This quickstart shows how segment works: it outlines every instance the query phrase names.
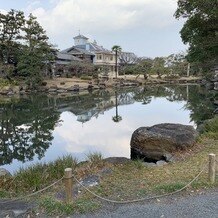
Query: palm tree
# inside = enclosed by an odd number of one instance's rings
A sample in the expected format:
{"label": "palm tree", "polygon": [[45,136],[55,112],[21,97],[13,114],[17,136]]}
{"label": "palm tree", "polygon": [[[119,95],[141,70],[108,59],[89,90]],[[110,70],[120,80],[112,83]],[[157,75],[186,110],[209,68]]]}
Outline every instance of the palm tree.
{"label": "palm tree", "polygon": [[123,119],[122,118],[119,114],[118,116],[118,98],[117,91],[115,91],[115,97],[116,103],[115,101],[116,111],[116,115],[112,117],[112,120],[115,122],[119,122]]}
{"label": "palm tree", "polygon": [[116,64],[115,69],[116,75],[116,79],[118,75],[118,55],[122,50],[122,49],[119,45],[115,45],[112,47],[112,51],[115,52]]}

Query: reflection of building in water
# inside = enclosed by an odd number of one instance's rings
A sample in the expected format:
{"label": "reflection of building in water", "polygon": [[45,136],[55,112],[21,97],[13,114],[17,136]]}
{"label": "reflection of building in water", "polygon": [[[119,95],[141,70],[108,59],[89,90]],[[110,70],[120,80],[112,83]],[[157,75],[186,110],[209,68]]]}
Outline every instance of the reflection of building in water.
{"label": "reflection of building in water", "polygon": [[[68,111],[72,113],[76,116],[77,116],[77,121],[83,123],[90,121],[92,117],[96,117],[97,118],[100,114],[104,114],[106,110],[107,111],[115,107],[116,105],[116,96],[108,96],[107,100],[106,100],[102,98],[95,98],[91,99],[88,101],[81,101],[81,99],[78,101],[73,101],[68,103],[64,102],[58,102],[57,104],[57,108],[58,112],[63,112]],[[124,105],[132,104],[135,102],[133,93],[122,93],[117,96],[117,103],[119,106]]]}
{"label": "reflection of building in water", "polygon": [[[130,93],[125,93],[127,94],[122,94],[117,97],[118,106],[119,105],[124,105],[133,104],[135,101],[133,97]],[[96,105],[100,109],[110,109],[116,105],[116,96],[111,96],[109,100],[107,100],[103,101]]]}
{"label": "reflection of building in water", "polygon": [[114,107],[115,105],[115,96],[111,96],[109,100],[104,100],[96,104],[96,106],[98,109],[99,110],[103,112],[106,110],[108,110]]}
{"label": "reflection of building in water", "polygon": [[[97,118],[99,114],[104,114],[104,112],[109,110],[116,106],[116,98],[115,96],[111,96],[110,99],[106,100],[102,100],[101,102],[95,104],[97,105],[94,108],[88,109],[85,111],[84,110],[79,112],[79,113],[74,112],[71,110],[77,117],[77,121],[80,122],[84,123],[90,121],[92,117],[96,117]],[[124,105],[133,104],[135,101],[131,95],[127,94],[124,96],[118,96],[118,105]]]}
{"label": "reflection of building in water", "polygon": [[95,109],[91,109],[90,111],[87,111],[82,114],[77,115],[77,121],[80,122],[84,123],[90,120],[91,120],[92,117],[96,115],[96,113]]}

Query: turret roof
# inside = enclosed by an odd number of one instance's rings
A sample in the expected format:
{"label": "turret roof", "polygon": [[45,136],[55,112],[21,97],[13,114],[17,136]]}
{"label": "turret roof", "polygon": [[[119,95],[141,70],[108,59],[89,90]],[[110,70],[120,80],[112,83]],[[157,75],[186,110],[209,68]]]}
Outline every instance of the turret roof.
{"label": "turret roof", "polygon": [[79,39],[77,38],[82,39],[80,38],[88,40],[90,38],[88,38],[83,35],[79,34],[79,35],[74,37],[74,39]]}

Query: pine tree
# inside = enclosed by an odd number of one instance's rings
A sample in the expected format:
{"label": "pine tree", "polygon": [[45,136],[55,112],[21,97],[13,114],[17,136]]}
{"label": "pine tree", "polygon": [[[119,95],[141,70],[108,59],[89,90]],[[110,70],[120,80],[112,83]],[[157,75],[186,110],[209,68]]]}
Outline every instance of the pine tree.
{"label": "pine tree", "polygon": [[54,58],[54,50],[50,44],[48,42],[48,38],[45,31],[43,29],[32,14],[30,14],[28,20],[27,19],[25,25],[23,28],[24,36],[22,36],[23,45],[21,50],[22,50],[20,57],[19,55],[18,67],[18,71],[20,76],[27,77],[28,79],[27,81],[30,88],[36,88],[41,82],[43,77],[43,73],[49,65]]}

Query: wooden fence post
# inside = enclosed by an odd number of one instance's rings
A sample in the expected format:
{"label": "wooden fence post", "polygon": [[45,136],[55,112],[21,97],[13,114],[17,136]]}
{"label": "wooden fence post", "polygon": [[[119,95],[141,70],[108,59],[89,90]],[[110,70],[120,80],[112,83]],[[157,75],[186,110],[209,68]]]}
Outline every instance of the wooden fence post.
{"label": "wooden fence post", "polygon": [[208,171],[209,175],[209,181],[212,185],[215,181],[215,173],[216,169],[215,171],[216,167],[216,155],[214,154],[209,154],[209,173]]}
{"label": "wooden fence post", "polygon": [[65,198],[67,203],[70,203],[72,200],[72,168],[67,168],[64,170],[64,174],[65,190]]}

